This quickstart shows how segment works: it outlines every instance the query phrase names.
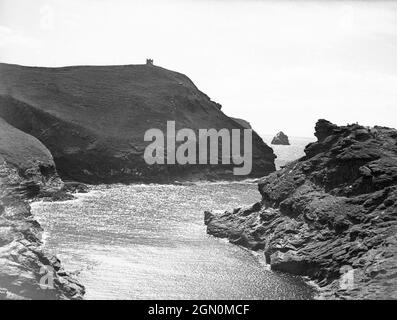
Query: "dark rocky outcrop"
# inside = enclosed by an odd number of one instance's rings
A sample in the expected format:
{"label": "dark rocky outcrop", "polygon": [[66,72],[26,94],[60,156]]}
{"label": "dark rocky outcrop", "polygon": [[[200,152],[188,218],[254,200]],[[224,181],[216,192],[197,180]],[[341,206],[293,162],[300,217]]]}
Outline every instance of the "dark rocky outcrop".
{"label": "dark rocky outcrop", "polygon": [[216,236],[228,238],[234,243],[256,250],[263,250],[272,269],[310,277],[320,285],[322,295],[329,298],[376,299],[397,299],[397,130],[383,127],[368,128],[358,125],[351,125],[339,127],[325,120],[319,120],[316,126],[317,142],[308,145],[305,150],[306,156],[288,165],[284,168],[262,179],[259,184],[262,201],[249,208],[241,208],[222,213],[206,212],[205,217],[208,233]]}
{"label": "dark rocky outcrop", "polygon": [[0,117],[0,163],[7,163],[7,165],[15,169],[20,177],[15,183],[15,188],[21,194],[26,197],[34,197],[44,191],[50,192],[57,189],[61,188],[63,184],[61,180],[58,176],[52,156],[46,147],[35,138],[29,135],[24,133],[10,125]]}
{"label": "dark rocky outcrop", "polygon": [[[41,239],[42,229],[31,213],[27,200],[45,193],[52,194],[63,188],[63,184],[57,174],[51,154],[37,139],[24,133],[10,125],[0,118],[0,299],[81,299],[85,289],[72,278],[63,270],[59,260],[43,251]],[[44,289],[39,285],[51,285],[51,280],[45,276],[53,278],[53,288]]]}
{"label": "dark rocky outcrop", "polygon": [[[139,65],[111,66],[87,66],[56,68],[45,68],[27,67],[5,64],[0,64],[0,116],[13,126],[39,139],[52,153],[60,176],[65,179],[91,183],[101,183],[145,181],[169,181],[194,178],[221,179],[235,178],[232,171],[233,165],[158,165],[148,166],[143,159],[144,148],[151,142],[144,142],[144,134],[148,129],[157,128],[166,133],[166,120],[176,120],[176,129],[191,128],[196,132],[200,129],[243,129],[242,125],[225,115],[220,109],[220,105],[212,101],[193,84],[191,80],[184,75],[155,66]],[[250,177],[261,177],[275,170],[273,152],[255,132],[253,138],[253,166]]]}
{"label": "dark rocky outcrop", "polygon": [[289,139],[287,135],[286,135],[281,131],[272,139],[271,144],[274,145],[290,145]]}

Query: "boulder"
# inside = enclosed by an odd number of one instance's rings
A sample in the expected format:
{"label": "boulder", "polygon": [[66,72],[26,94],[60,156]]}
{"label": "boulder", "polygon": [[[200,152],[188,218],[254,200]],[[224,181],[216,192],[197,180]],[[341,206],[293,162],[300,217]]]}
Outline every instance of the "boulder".
{"label": "boulder", "polygon": [[243,119],[237,118],[230,118],[242,126],[243,128],[248,129],[252,129],[252,128],[251,124],[247,121]]}

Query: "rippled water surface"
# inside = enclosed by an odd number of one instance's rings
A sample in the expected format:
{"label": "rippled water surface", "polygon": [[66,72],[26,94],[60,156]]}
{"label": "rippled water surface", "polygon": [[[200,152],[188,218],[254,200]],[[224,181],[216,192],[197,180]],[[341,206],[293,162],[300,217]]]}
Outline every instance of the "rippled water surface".
{"label": "rippled water surface", "polygon": [[[242,182],[238,183],[203,183],[180,185],[117,185],[93,187],[89,194],[79,194],[77,200],[51,203],[34,203],[32,207],[34,213],[45,229],[45,246],[60,257],[67,270],[74,272],[87,289],[86,299],[307,299],[312,297],[312,290],[299,278],[271,271],[265,265],[262,254],[255,255],[244,249],[207,235],[203,220],[203,211],[210,209],[231,209],[244,205],[249,205],[261,199],[255,183]],[[303,155],[303,149],[312,139],[290,138],[291,146],[272,146],[278,157],[276,163],[278,167]],[[265,136],[264,140],[268,142],[273,137]]]}
{"label": "rippled water surface", "polygon": [[45,236],[45,246],[52,252],[58,255],[67,270],[76,273],[78,278],[86,287],[86,299],[293,299],[306,299],[311,297],[312,290],[298,278],[268,270],[261,259],[244,249],[207,235],[203,220],[203,211],[207,209],[230,209],[243,205],[252,204],[260,199],[256,184],[247,183],[202,183],[187,185],[116,185],[95,187],[90,193],[78,195],[78,200],[49,203],[34,203],[32,207],[35,215],[46,231]]}

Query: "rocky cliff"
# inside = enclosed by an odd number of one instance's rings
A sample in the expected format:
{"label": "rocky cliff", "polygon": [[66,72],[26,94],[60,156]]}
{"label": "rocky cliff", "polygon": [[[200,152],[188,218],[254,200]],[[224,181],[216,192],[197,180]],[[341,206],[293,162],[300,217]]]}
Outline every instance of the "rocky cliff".
{"label": "rocky cliff", "polygon": [[[144,142],[145,131],[152,128],[161,129],[165,134],[167,120],[176,121],[176,129],[191,128],[196,132],[200,129],[243,129],[242,125],[227,116],[221,111],[220,105],[212,101],[193,84],[191,80],[182,74],[151,65],[101,66],[87,66],[56,68],[46,68],[26,67],[0,63],[0,114],[8,123],[40,140],[52,152],[59,174],[64,178],[92,183],[107,182],[131,182],[139,180],[171,180],[197,176],[205,178],[234,178],[232,171],[233,165],[168,165],[158,165],[148,166],[143,159],[144,148],[151,142]],[[253,165],[250,177],[261,177],[275,170],[273,152],[255,132],[253,138]]]}
{"label": "rocky cliff", "polygon": [[24,133],[10,125],[0,118],[0,299],[81,299],[84,293],[84,288],[74,280],[63,270],[59,260],[43,251],[41,239],[42,228],[32,215],[27,200],[44,193],[51,194],[61,189],[63,185],[57,174],[51,154],[37,139]]}
{"label": "rocky cliff", "polygon": [[319,120],[316,126],[317,142],[308,145],[305,150],[306,156],[288,165],[284,168],[262,179],[258,186],[263,200],[248,208],[240,208],[225,213],[206,212],[205,217],[208,233],[216,236],[229,238],[231,242],[256,250],[263,250],[267,260],[272,269],[309,277],[318,283],[323,297],[338,298],[397,299],[397,130],[383,127],[367,128],[359,125],[337,126],[325,120]]}

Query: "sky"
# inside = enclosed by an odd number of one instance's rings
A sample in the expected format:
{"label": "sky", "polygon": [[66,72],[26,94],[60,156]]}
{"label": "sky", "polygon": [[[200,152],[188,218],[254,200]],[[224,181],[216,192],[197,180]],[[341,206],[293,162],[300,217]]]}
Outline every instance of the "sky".
{"label": "sky", "polygon": [[364,125],[379,125],[397,127],[397,1],[365,1],[297,0],[293,1],[237,0],[6,0],[0,0],[0,62],[34,66],[100,65],[145,63],[146,58],[153,58],[156,65],[186,74],[201,90],[223,106],[223,111],[230,116],[242,118],[250,122],[255,130],[262,134],[275,134],[281,130],[291,136],[312,137],[316,120],[324,118],[340,125],[358,122]]}

